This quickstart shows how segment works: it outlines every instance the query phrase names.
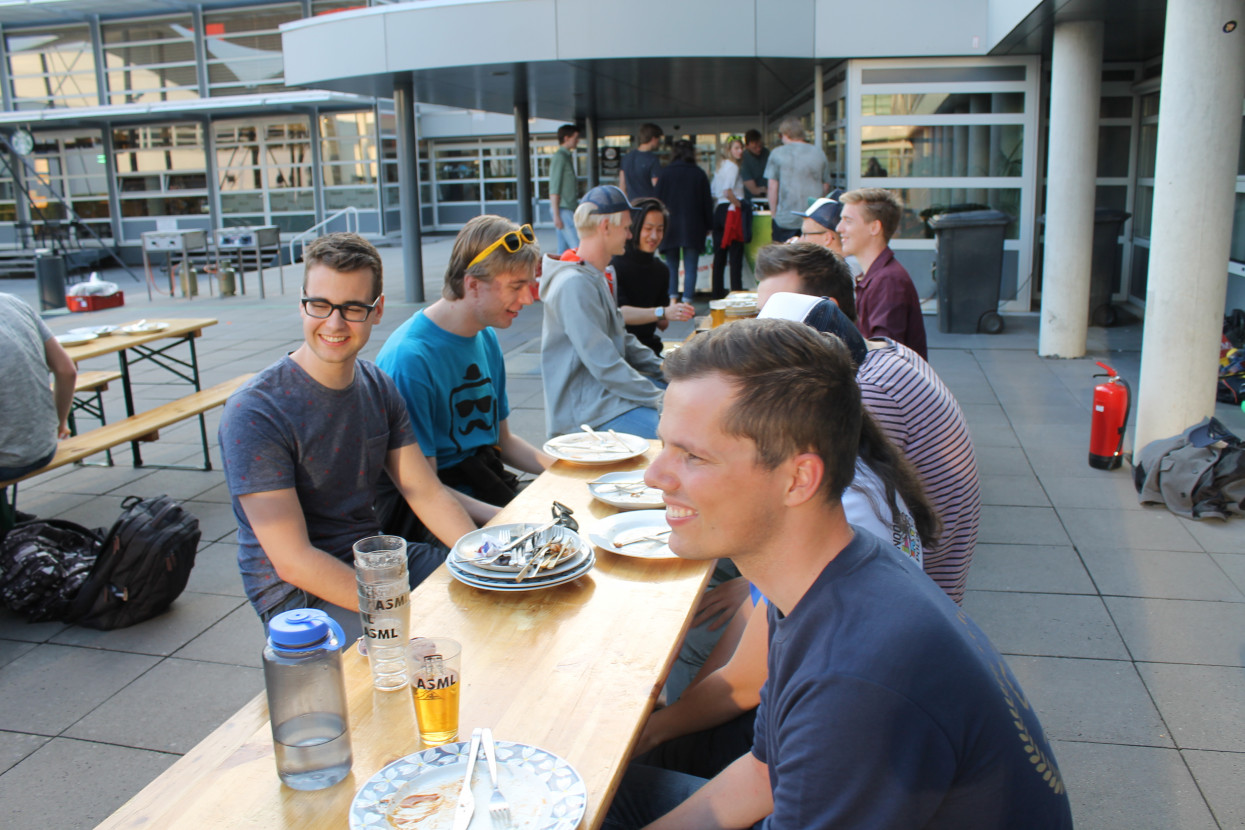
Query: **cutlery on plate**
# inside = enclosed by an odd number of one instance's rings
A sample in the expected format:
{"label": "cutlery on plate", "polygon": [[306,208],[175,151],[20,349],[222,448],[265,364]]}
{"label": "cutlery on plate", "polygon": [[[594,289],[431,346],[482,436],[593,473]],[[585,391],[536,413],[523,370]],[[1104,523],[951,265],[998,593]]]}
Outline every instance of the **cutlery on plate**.
{"label": "cutlery on plate", "polygon": [[616,535],[613,541],[614,547],[618,548],[642,542],[665,542],[672,531],[668,528],[663,529],[643,528],[636,530],[623,532]]}
{"label": "cutlery on plate", "polygon": [[513,822],[508,802],[500,790],[496,760],[496,751],[493,736],[490,728],[484,727],[483,732],[483,746],[489,774],[493,789],[489,804],[489,810],[494,826],[503,829],[513,827]]}
{"label": "cutlery on plate", "polygon": [[453,830],[467,830],[471,822],[475,807],[475,800],[472,790],[472,780],[477,756],[481,747],[482,735],[482,728],[475,728],[472,734],[466,771],[462,787],[460,791],[454,817]]}

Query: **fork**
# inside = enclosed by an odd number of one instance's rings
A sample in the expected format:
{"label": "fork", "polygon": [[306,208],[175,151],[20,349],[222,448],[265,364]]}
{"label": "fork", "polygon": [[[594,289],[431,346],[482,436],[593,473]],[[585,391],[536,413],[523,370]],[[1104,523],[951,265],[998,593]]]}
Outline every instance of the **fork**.
{"label": "fork", "polygon": [[485,755],[493,790],[489,803],[489,812],[494,826],[498,828],[510,828],[514,826],[508,802],[499,789],[495,744],[492,733],[490,728],[484,727],[482,736]]}

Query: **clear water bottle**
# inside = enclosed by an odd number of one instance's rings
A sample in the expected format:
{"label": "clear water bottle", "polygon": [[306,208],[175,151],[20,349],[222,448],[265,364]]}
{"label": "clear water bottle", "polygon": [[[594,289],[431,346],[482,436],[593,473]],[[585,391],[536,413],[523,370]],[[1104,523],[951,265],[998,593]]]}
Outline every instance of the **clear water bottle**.
{"label": "clear water bottle", "polygon": [[263,656],[265,683],[278,773],[283,783],[296,790],[314,790],[329,787],[343,780],[350,772],[352,760],[347,706],[340,651],[346,641],[341,626],[323,611],[316,609],[296,609],[279,614],[269,621],[267,642]]}

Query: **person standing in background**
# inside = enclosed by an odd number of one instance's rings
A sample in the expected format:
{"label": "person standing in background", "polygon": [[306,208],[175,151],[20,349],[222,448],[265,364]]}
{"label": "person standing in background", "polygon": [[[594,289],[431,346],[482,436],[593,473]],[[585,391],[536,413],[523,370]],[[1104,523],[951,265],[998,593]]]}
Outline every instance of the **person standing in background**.
{"label": "person standing in background", "polygon": [[576,125],[566,124],[558,128],[557,135],[559,146],[551,161],[549,173],[549,194],[550,208],[556,232],[559,255],[569,249],[578,247],[579,239],[573,222],[574,208],[578,203],[578,183],[574,168],[573,153],[577,146],[580,134]]}
{"label": "person standing in background", "polygon": [[742,291],[742,269],[744,246],[751,238],[751,212],[744,200],[744,184],[740,170],[740,163],[745,153],[743,142],[736,136],[732,136],[722,149],[722,159],[711,183],[711,194],[716,200],[712,225],[714,254],[712,270],[712,297],[717,300],[725,296],[724,271],[729,258],[731,291]]}
{"label": "person standing in background", "polygon": [[667,207],[671,219],[661,249],[669,269],[669,292],[672,302],[679,299],[678,277],[681,251],[684,274],[682,302],[691,303],[695,294],[699,256],[713,222],[713,203],[708,176],[696,163],[696,148],[690,140],[682,139],[674,142],[672,162],[663,170],[657,185],[658,197]]}
{"label": "person standing in background", "polygon": [[740,162],[741,174],[746,194],[746,201],[750,202],[754,199],[766,199],[768,182],[764,175],[770,152],[763,146],[761,133],[755,129],[750,129],[745,133],[744,142],[746,151]]}
{"label": "person standing in background", "polygon": [[770,155],[764,174],[768,180],[767,191],[772,217],[772,242],[784,242],[799,234],[804,213],[812,201],[826,195],[830,189],[831,171],[827,158],[821,150],[806,142],[803,124],[798,118],[789,117],[778,126],[784,145],[775,149]]}
{"label": "person standing in background", "polygon": [[632,202],[641,198],[651,198],[656,196],[656,186],[661,170],[660,160],[656,151],[663,136],[662,130],[657,124],[645,123],[640,127],[637,137],[637,146],[622,158],[619,180],[619,186]]}

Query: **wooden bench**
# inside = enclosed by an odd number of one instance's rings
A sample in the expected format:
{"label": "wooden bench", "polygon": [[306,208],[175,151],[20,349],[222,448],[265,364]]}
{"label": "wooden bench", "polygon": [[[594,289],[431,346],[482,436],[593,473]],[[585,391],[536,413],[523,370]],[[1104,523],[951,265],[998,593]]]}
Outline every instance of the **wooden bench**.
{"label": "wooden bench", "polygon": [[[121,372],[116,370],[79,371],[75,381],[75,392],[68,418],[68,425],[71,435],[79,434],[76,419],[77,413],[83,413],[95,420],[102,426],[107,424],[104,410],[102,393],[107,390],[110,383],[122,378]],[[79,461],[78,463],[93,466],[113,466],[112,451],[106,450],[106,463],[100,464]]]}
{"label": "wooden bench", "polygon": [[[246,374],[118,421],[60,441],[54,458],[48,465],[18,478],[0,482],[1,488],[75,462],[126,443],[157,440],[161,429],[195,416],[200,416],[212,408],[223,405],[230,394],[253,375]],[[210,461],[205,459],[205,469],[210,469]]]}

